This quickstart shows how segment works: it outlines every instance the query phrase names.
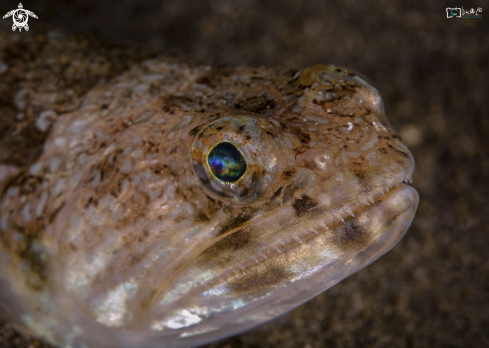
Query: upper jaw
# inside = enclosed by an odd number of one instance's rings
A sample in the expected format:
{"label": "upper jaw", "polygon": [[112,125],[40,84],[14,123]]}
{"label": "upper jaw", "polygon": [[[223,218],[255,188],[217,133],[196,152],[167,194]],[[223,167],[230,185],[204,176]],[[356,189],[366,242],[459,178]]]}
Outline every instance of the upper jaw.
{"label": "upper jaw", "polygon": [[[296,219],[295,227],[303,229],[293,230],[292,224],[255,243],[255,247],[248,250],[240,250],[226,267],[216,270],[215,276],[209,281],[200,282],[196,277],[200,277],[201,272],[196,269],[179,279],[180,282],[188,281],[188,288],[193,288],[188,293],[180,294],[179,299],[174,302],[168,303],[161,320],[163,330],[167,320],[191,303],[198,305],[199,309],[206,310],[202,320],[209,325],[213,322],[213,314],[219,313],[216,319],[225,322],[232,322],[231,317],[242,311],[242,323],[253,326],[268,318],[265,314],[271,311],[277,316],[323,291],[372,262],[393,247],[406,231],[412,221],[419,199],[418,195],[412,187],[400,184],[388,193],[375,199],[375,205],[360,205],[353,216],[348,215],[330,223],[327,230],[320,226],[309,234],[300,235],[300,231],[307,231],[310,226],[317,226],[318,219]],[[199,332],[198,325],[181,327],[180,335],[183,331],[189,338],[191,332]],[[200,267],[204,259],[200,258],[194,263],[194,267]],[[163,300],[160,305],[166,306]],[[285,236],[291,237],[286,241]]]}
{"label": "upper jaw", "polygon": [[266,247],[268,254],[275,254],[274,251],[279,253],[294,247],[317,236],[319,233],[333,229],[332,226],[339,222],[345,224],[347,219],[355,219],[357,211],[370,208],[374,209],[378,201],[384,199],[385,195],[394,194],[400,187],[404,190],[407,185],[412,183],[411,175],[407,175],[404,180],[388,186],[384,188],[380,187],[369,192],[352,201],[351,203],[329,209],[324,206],[317,206],[297,217],[291,219],[285,224],[276,229],[277,242],[273,243]]}

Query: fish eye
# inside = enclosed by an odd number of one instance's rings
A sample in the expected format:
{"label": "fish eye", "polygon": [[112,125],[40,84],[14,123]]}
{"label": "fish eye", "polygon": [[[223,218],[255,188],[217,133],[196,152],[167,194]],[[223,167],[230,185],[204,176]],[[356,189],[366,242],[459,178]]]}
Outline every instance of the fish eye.
{"label": "fish eye", "polygon": [[272,128],[276,126],[267,119],[258,117],[241,115],[243,116],[228,116],[215,120],[204,126],[196,133],[192,146],[191,159],[195,175],[200,181],[201,186],[205,189],[210,197],[229,203],[238,204],[259,200],[269,194],[276,175],[277,153],[274,138],[266,133],[271,131],[280,132]]}
{"label": "fish eye", "polygon": [[209,152],[207,161],[211,172],[217,179],[227,182],[235,182],[243,176],[247,168],[246,160],[239,150],[232,144],[228,142],[222,142],[218,144]]}

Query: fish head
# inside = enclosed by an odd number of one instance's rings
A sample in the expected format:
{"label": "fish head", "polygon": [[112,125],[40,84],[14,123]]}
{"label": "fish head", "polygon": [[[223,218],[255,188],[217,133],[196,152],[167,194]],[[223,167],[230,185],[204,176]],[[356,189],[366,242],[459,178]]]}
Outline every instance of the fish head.
{"label": "fish head", "polygon": [[192,187],[200,190],[194,202],[207,221],[210,238],[191,249],[190,256],[155,297],[150,310],[152,320],[151,328],[163,335],[175,335],[186,344],[193,344],[243,330],[275,317],[297,306],[372,262],[393,247],[408,229],[418,204],[418,196],[415,190],[403,183],[409,183],[414,167],[414,159],[386,118],[381,99],[377,91],[358,76],[333,66],[316,66],[299,72],[296,82],[304,91],[287,113],[261,115],[232,109],[218,119],[199,125],[192,142],[190,159],[195,177]]}
{"label": "fish head", "polygon": [[313,297],[377,259],[395,245],[410,226],[418,203],[417,191],[407,185],[414,169],[414,159],[386,118],[380,94],[356,74],[333,66],[320,65],[297,71],[241,68],[219,70],[155,59],[139,65],[107,85],[89,92],[78,109],[57,119],[38,162],[9,184],[2,199],[2,228],[6,242],[2,248],[10,257],[0,265],[3,286],[2,305],[6,317],[55,343],[76,346],[179,347],[202,344],[244,330],[281,315]]}

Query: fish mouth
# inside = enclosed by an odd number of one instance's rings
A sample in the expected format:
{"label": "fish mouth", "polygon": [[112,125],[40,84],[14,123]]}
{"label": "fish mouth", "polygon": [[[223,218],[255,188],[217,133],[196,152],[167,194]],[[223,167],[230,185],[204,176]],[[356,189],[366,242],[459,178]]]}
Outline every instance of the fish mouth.
{"label": "fish mouth", "polygon": [[[386,195],[391,196],[396,195],[400,189],[402,191],[409,190],[412,195],[416,196],[416,208],[417,206],[417,193],[411,186],[413,181],[410,175],[401,182],[385,188],[378,188],[369,193],[364,195],[355,203],[324,212],[321,206],[315,207],[308,212],[298,217],[296,221],[292,220],[288,223],[292,228],[296,230],[295,235],[285,241],[281,241],[277,244],[273,245],[268,251],[269,254],[273,254],[272,250],[278,253],[286,251],[312,239],[322,233],[334,230],[336,226],[340,223],[344,225],[355,221],[358,212],[371,209],[375,210],[376,205],[386,197]],[[288,230],[287,226],[282,226],[281,231]],[[305,221],[309,218],[309,222]],[[261,257],[265,259],[263,254]]]}
{"label": "fish mouth", "polygon": [[[257,321],[268,320],[295,307],[329,288],[345,278],[366,266],[390,250],[402,237],[409,227],[414,216],[419,200],[416,190],[404,182],[400,182],[382,193],[372,194],[372,202],[360,202],[332,211],[322,211],[320,206],[290,221],[285,225],[280,227],[258,242],[250,249],[240,250],[234,260],[241,260],[224,266],[209,279],[203,282],[197,282],[194,288],[175,300],[168,299],[165,315],[153,329],[158,332],[171,327],[172,318],[186,312],[189,303],[199,303],[199,318],[209,318],[208,326],[221,327],[213,324],[212,313],[221,313],[223,318],[215,317],[216,322],[229,323],[240,313],[249,327],[256,325]],[[178,326],[178,333],[190,339],[201,334],[199,326],[190,323]],[[164,301],[159,304],[164,306]]]}
{"label": "fish mouth", "polygon": [[[410,175],[402,181],[384,188],[378,188],[361,197],[354,203],[332,210],[320,205],[287,222],[259,241],[261,247],[253,248],[254,252],[248,253],[249,257],[225,270],[218,276],[218,282],[223,281],[240,273],[276,258],[282,254],[291,252],[296,249],[309,243],[314,243],[318,238],[322,238],[326,235],[336,235],[338,239],[343,239],[346,243],[330,243],[331,248],[335,248],[337,253],[358,253],[369,248],[370,244],[377,243],[382,239],[382,251],[377,252],[375,257],[369,263],[381,256],[393,247],[402,237],[409,227],[416,211],[419,199],[417,191],[410,186],[413,182]],[[368,234],[355,232],[357,236],[349,235],[348,228],[365,225],[367,219],[376,220],[378,226]],[[381,226],[386,225],[381,222],[397,220],[402,220],[394,231],[389,230],[384,232]],[[229,237],[236,231],[231,231],[219,237],[224,238]],[[392,234],[386,241],[386,233]],[[315,266],[311,262],[311,267]]]}

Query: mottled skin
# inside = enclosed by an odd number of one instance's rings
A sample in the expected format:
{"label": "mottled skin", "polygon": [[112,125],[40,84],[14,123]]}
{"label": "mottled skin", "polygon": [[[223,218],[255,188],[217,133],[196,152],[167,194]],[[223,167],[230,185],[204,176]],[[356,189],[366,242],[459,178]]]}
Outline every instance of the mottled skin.
{"label": "mottled skin", "polygon": [[[93,88],[74,109],[57,117],[50,129],[39,159],[28,166],[2,166],[0,213],[0,308],[5,317],[54,343],[80,347],[133,347],[182,346],[203,343],[247,328],[274,317],[294,307],[373,261],[392,247],[408,228],[418,202],[416,191],[400,183],[410,179],[414,166],[413,158],[386,119],[378,92],[352,73],[332,66],[318,65],[300,71],[244,67],[220,69],[168,59],[153,59],[132,66],[128,71],[107,84]],[[212,146],[223,140],[237,145],[247,160],[247,172],[235,183],[223,183],[211,175],[205,161]]]}

